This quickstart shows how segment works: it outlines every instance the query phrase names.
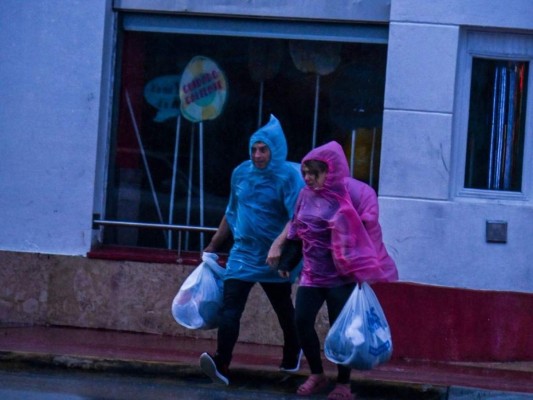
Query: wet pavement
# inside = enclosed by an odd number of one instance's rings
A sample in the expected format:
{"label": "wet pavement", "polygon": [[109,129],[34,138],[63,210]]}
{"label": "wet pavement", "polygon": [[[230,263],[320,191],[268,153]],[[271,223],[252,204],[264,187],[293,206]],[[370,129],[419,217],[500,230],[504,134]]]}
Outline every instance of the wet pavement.
{"label": "wet pavement", "polygon": [[[0,369],[0,399],[5,400],[25,400],[44,399],[65,400],[80,399],[117,400],[176,399],[199,400],[211,399],[222,400],[239,400],[243,399],[265,400],[269,399],[298,400],[303,399],[295,393],[297,385],[305,378],[301,376],[289,376],[281,374],[250,374],[240,370],[234,374],[232,382],[228,387],[212,384],[210,380],[202,375],[190,374],[156,374],[131,371],[116,372],[40,366],[2,365]],[[417,400],[445,399],[446,393],[441,390],[416,390],[407,386],[401,388],[392,386],[387,388],[381,386],[353,385],[358,400],[390,400],[394,399]],[[311,399],[326,399],[327,395],[333,388],[333,381],[324,391],[311,397]]]}
{"label": "wet pavement", "polygon": [[[212,384],[200,371],[198,357],[203,351],[214,352],[215,342],[211,340],[126,332],[60,327],[12,327],[0,327],[0,366],[6,375],[0,375],[2,381],[8,376],[16,380],[32,369],[51,372],[58,370],[73,372],[98,372],[98,380],[110,374],[145,382],[146,387],[136,389],[139,393],[152,386],[154,379],[162,389],[170,385],[169,393],[176,399],[176,387],[181,390],[191,386],[200,391],[204,398],[238,398],[243,391],[248,398],[262,399],[259,394],[273,393],[276,398],[300,398],[293,395],[297,386],[305,379],[308,369],[304,361],[299,374],[289,376],[278,371],[281,353],[280,347],[238,343],[234,353],[231,385],[227,388],[221,388]],[[533,362],[528,361],[508,363],[449,363],[395,359],[371,371],[352,371],[352,387],[360,399],[444,399],[448,400],[485,399],[533,399]],[[332,378],[335,374],[335,365],[325,360],[326,374]],[[8,399],[9,393],[0,393],[0,398]],[[189,399],[195,399],[194,394],[186,393]],[[208,395],[202,390],[215,391]],[[166,394],[155,397],[164,399]]]}
{"label": "wet pavement", "polygon": [[219,400],[228,399],[243,400],[253,398],[259,400],[275,399],[296,400],[296,395],[284,395],[278,391],[274,392],[265,390],[260,391],[243,388],[225,388],[213,385],[202,379],[190,380],[160,376],[125,373],[114,373],[102,371],[87,371],[76,369],[41,368],[27,367],[4,370],[0,369],[0,399],[5,400],[75,400],[107,399],[112,400],[140,400],[155,399],[162,400],[171,399],[196,400],[215,399]]}

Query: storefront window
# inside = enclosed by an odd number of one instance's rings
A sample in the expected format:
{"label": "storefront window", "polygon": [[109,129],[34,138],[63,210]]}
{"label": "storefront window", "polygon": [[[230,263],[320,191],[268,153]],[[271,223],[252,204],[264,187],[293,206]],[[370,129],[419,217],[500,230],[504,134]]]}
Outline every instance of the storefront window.
{"label": "storefront window", "polygon": [[[228,197],[231,171],[241,162],[248,158],[248,140],[251,134],[273,114],[280,120],[288,141],[290,161],[298,162],[313,146],[335,139],[344,146],[354,176],[377,188],[386,58],[386,44],[299,40],[278,38],[264,39],[242,36],[189,34],[123,30],[121,35],[117,77],[115,120],[111,145],[106,220],[197,227],[217,227],[223,215]],[[211,232],[183,231],[117,226],[105,226],[103,243],[107,244],[200,251],[209,239]],[[195,103],[200,107],[210,107],[208,111],[187,108],[180,97],[191,60],[199,57],[203,61],[193,69],[205,79],[192,85],[208,84],[212,77],[223,80],[205,88],[205,97]],[[207,68],[208,64],[218,70],[209,78],[213,69]],[[221,89],[216,98],[212,92]]]}
{"label": "storefront window", "polygon": [[470,114],[468,128],[468,135],[467,156],[465,174],[465,187],[479,189],[510,191],[522,191],[522,179],[526,110],[527,88],[529,63],[521,61],[510,61],[479,58],[474,58],[472,66],[472,78],[470,98]]}

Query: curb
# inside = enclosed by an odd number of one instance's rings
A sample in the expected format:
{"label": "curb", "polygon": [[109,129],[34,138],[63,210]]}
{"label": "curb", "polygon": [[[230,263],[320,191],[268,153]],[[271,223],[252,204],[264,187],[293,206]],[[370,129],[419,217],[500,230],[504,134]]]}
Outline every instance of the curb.
{"label": "curb", "polygon": [[[171,363],[128,360],[107,359],[85,356],[59,355],[36,353],[0,351],[0,367],[7,366],[11,369],[44,368],[51,369],[68,369],[98,372],[118,373],[134,375],[166,377],[187,381],[199,385],[212,385],[211,381],[203,374],[198,366],[194,365],[175,362]],[[449,388],[444,386],[363,379],[352,379],[352,390],[362,397],[368,397],[389,398],[411,400],[447,400]],[[293,394],[305,378],[305,374],[296,374],[288,375],[275,370],[247,368],[237,366],[231,370],[231,381],[230,388],[241,390],[258,390],[267,391],[272,393]]]}

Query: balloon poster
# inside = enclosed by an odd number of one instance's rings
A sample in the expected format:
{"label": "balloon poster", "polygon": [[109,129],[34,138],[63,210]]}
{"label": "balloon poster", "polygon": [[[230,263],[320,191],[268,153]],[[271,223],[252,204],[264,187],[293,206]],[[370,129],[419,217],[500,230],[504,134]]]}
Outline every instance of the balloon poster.
{"label": "balloon poster", "polygon": [[201,56],[195,56],[188,64],[183,72],[180,84],[180,90],[181,112],[184,117],[193,122],[200,122],[214,119],[219,116],[223,108],[226,99],[227,83],[226,78],[224,74],[214,61],[208,58]]}

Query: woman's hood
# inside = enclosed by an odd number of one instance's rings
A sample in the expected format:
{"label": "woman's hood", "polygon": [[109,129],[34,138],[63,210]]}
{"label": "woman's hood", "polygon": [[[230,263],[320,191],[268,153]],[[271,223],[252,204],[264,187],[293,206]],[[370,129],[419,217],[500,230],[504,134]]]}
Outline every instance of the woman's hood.
{"label": "woman's hood", "polygon": [[302,163],[309,160],[318,160],[326,163],[328,167],[328,171],[326,179],[324,183],[324,188],[331,189],[337,188],[339,184],[343,184],[345,178],[350,176],[348,164],[343,149],[339,143],[335,141],[331,141],[310,151],[303,159]]}

